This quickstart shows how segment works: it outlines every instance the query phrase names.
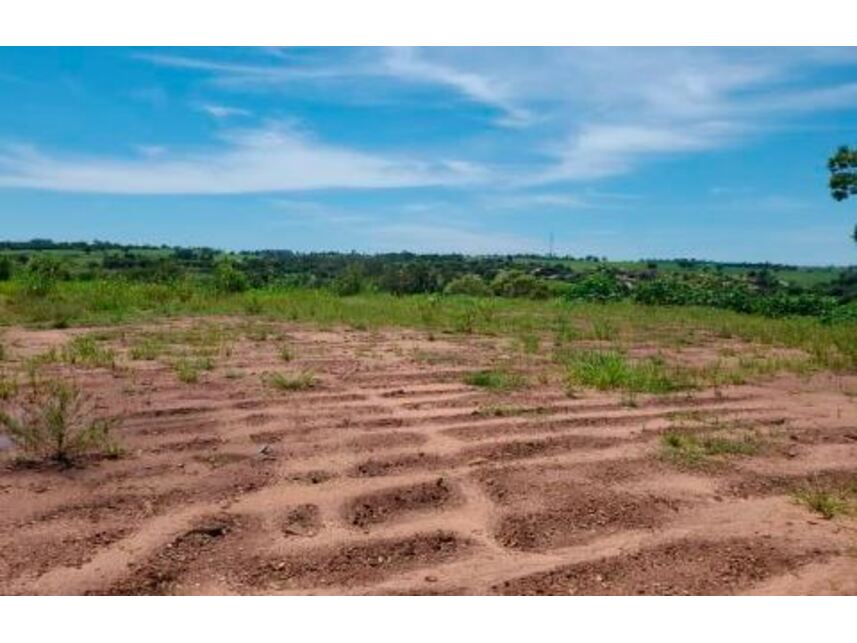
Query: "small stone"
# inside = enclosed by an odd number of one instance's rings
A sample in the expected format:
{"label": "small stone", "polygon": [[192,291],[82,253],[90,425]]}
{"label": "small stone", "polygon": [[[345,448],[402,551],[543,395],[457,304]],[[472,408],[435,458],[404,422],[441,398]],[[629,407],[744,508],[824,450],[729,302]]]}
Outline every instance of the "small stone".
{"label": "small stone", "polygon": [[425,575],[425,581],[431,583],[437,582],[438,578],[435,576],[431,575],[427,575],[426,577]]}

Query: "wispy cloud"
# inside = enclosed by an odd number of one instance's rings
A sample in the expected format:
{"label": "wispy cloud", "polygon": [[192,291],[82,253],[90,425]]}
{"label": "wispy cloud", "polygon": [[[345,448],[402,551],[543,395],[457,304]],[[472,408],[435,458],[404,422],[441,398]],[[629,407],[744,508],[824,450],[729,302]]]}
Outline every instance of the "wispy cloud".
{"label": "wispy cloud", "polygon": [[544,251],[543,245],[528,237],[519,235],[492,232],[488,230],[457,227],[427,223],[397,223],[378,226],[371,229],[371,238],[375,250],[388,251],[444,252],[468,254],[499,254]]}
{"label": "wispy cloud", "polygon": [[283,124],[274,124],[260,129],[226,131],[220,145],[208,151],[129,159],[106,157],[49,155],[31,146],[8,146],[0,151],[0,186],[81,192],[95,192],[123,194],[226,194],[307,190],[330,188],[387,188],[465,184],[479,177],[479,167],[442,160],[429,163],[402,158],[376,155],[320,142]]}
{"label": "wispy cloud", "polygon": [[504,126],[516,127],[528,125],[534,120],[533,114],[526,109],[516,104],[512,97],[510,88],[500,79],[486,74],[463,70],[452,66],[430,61],[424,58],[413,48],[395,48],[390,50],[384,61],[384,68],[389,74],[408,82],[426,82],[451,87],[470,99],[498,109],[503,114],[496,122]]}
{"label": "wispy cloud", "polygon": [[249,116],[252,114],[249,110],[218,104],[206,103],[198,106],[198,109],[217,119],[223,119],[235,116]]}

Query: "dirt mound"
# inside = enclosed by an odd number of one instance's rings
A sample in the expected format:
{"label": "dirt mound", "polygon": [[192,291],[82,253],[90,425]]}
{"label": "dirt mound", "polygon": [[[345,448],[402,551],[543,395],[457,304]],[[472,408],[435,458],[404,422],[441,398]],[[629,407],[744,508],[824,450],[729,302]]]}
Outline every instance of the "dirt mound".
{"label": "dirt mound", "polygon": [[316,535],[323,527],[321,519],[319,507],[314,504],[307,503],[295,507],[287,511],[280,522],[281,530],[285,536],[311,537]]}
{"label": "dirt mound", "polygon": [[345,517],[349,524],[362,528],[387,522],[407,513],[439,508],[450,505],[456,498],[455,490],[449,482],[442,477],[432,481],[403,487],[399,487],[357,497],[349,503],[345,510]]}
{"label": "dirt mound", "polygon": [[652,528],[664,522],[679,507],[677,502],[655,496],[641,496],[613,492],[590,487],[582,487],[561,503],[552,503],[544,510],[508,514],[501,519],[495,533],[495,537],[499,543],[506,547],[523,550],[537,550],[561,547],[577,544],[624,529]]}
{"label": "dirt mound", "polygon": [[826,556],[822,550],[798,553],[776,545],[765,539],[731,539],[727,540],[686,540],[667,544],[635,553],[567,566],[550,571],[507,581],[492,588],[493,592],[509,595],[564,595],[571,594],[604,595],[715,595],[731,594],[774,575],[791,570],[807,562],[822,559]]}
{"label": "dirt mound", "polygon": [[743,498],[758,496],[778,495],[791,493],[804,489],[817,489],[838,490],[857,489],[857,468],[816,471],[805,474],[772,474],[746,473],[737,479],[733,479],[724,485],[725,493]]}
{"label": "dirt mound", "polygon": [[470,460],[479,459],[490,461],[505,461],[539,457],[554,455],[576,450],[607,448],[618,443],[618,439],[607,437],[573,435],[553,438],[513,441],[496,444],[489,444],[472,447],[463,450],[462,455]]}
{"label": "dirt mound", "polygon": [[217,546],[221,545],[226,536],[238,528],[240,524],[238,517],[226,514],[218,514],[201,519],[194,527],[177,537],[142,563],[133,566],[125,578],[111,586],[106,593],[114,595],[165,595],[174,593],[180,581],[194,571],[210,572],[220,566],[214,554]]}
{"label": "dirt mound", "polygon": [[450,532],[439,531],[434,533],[419,534],[403,539],[378,540],[349,546],[321,549],[298,556],[279,559],[247,562],[246,573],[239,575],[240,585],[257,590],[307,588],[329,586],[351,586],[378,581],[395,573],[452,560],[462,555],[471,546],[470,542]]}
{"label": "dirt mound", "polygon": [[373,458],[356,465],[351,472],[352,477],[375,477],[386,476],[413,471],[423,471],[439,468],[443,463],[443,458],[421,451],[416,453],[393,456],[385,458]]}

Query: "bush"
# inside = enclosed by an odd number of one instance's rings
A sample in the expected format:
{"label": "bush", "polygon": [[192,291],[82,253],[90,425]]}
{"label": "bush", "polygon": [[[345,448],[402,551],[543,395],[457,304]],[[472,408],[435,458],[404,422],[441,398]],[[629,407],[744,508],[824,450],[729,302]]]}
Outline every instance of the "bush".
{"label": "bush", "polygon": [[518,270],[503,270],[497,274],[491,284],[491,288],[495,294],[505,297],[516,298],[545,299],[549,296],[549,290],[546,284],[536,277]]}
{"label": "bush", "polygon": [[364,277],[363,272],[360,266],[355,264],[349,264],[341,275],[334,280],[332,287],[335,294],[342,297],[356,295],[364,290]]}
{"label": "bush", "polygon": [[51,255],[39,254],[34,256],[28,261],[23,280],[23,287],[24,293],[30,296],[43,297],[51,293],[54,289],[57,282],[68,278],[68,274],[59,260]]}
{"label": "bush", "polygon": [[74,386],[60,381],[42,382],[34,379],[25,394],[16,401],[17,413],[0,412],[0,424],[16,447],[28,456],[48,459],[67,465],[76,457],[92,450],[110,456],[119,455],[119,448],[110,433],[116,422],[93,418],[94,405],[91,399]]}
{"label": "bush", "polygon": [[465,274],[450,281],[444,289],[444,293],[448,295],[457,295],[480,296],[480,297],[491,296],[492,291],[482,278],[474,274]]}
{"label": "bush", "polygon": [[230,260],[223,260],[217,264],[215,271],[215,283],[218,290],[227,293],[234,293],[246,291],[249,287],[249,278]]}
{"label": "bush", "polygon": [[566,297],[570,299],[604,302],[621,300],[629,294],[629,287],[619,280],[615,274],[604,271],[592,272],[582,279],[570,285],[566,292]]}
{"label": "bush", "polygon": [[12,262],[8,256],[4,255],[5,256],[0,256],[0,281],[6,281],[10,279],[12,275]]}

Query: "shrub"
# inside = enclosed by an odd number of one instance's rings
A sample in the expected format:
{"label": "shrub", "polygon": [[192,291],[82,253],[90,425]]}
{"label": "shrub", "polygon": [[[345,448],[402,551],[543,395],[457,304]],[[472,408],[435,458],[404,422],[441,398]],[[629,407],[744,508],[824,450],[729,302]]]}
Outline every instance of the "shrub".
{"label": "shrub", "polygon": [[23,290],[26,295],[37,297],[44,297],[54,290],[57,282],[68,278],[68,274],[59,260],[52,255],[44,254],[34,255],[28,262],[23,279]]}
{"label": "shrub", "polygon": [[17,413],[0,412],[0,423],[14,445],[28,456],[49,459],[68,466],[76,456],[92,451],[111,456],[118,456],[120,449],[110,433],[117,421],[93,418],[94,402],[73,385],[58,381],[40,382],[34,378],[27,391],[17,402]]}
{"label": "shrub", "polygon": [[629,287],[618,279],[615,274],[602,270],[588,274],[582,279],[570,285],[566,292],[566,298],[602,302],[621,300],[629,294]]}
{"label": "shrub", "polygon": [[12,275],[12,263],[9,257],[5,255],[0,256],[0,281],[6,281],[10,279]]}
{"label": "shrub", "polygon": [[356,295],[364,290],[364,278],[363,271],[359,265],[355,264],[349,264],[341,275],[334,280],[332,287],[335,294],[342,297]]}
{"label": "shrub", "polygon": [[473,274],[465,274],[450,281],[444,289],[444,293],[448,295],[463,295],[484,297],[492,294],[491,288],[484,281],[480,276]]}
{"label": "shrub", "polygon": [[249,280],[245,274],[239,269],[233,261],[226,259],[218,263],[215,270],[215,283],[218,290],[222,292],[229,293],[243,292],[249,288]]}
{"label": "shrub", "polygon": [[505,297],[517,298],[546,299],[549,295],[549,289],[543,281],[532,275],[518,270],[503,270],[498,273],[491,283],[491,288],[495,294]]}

